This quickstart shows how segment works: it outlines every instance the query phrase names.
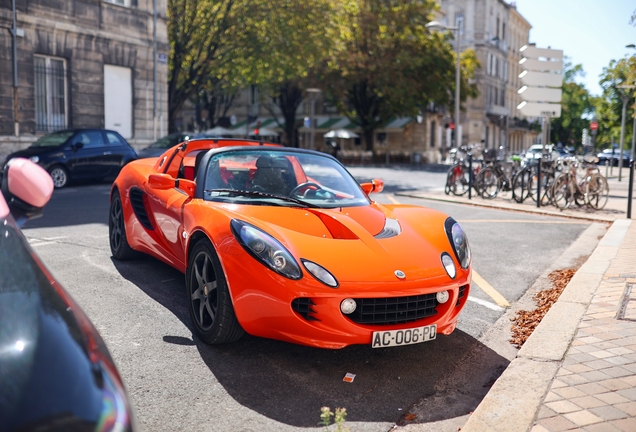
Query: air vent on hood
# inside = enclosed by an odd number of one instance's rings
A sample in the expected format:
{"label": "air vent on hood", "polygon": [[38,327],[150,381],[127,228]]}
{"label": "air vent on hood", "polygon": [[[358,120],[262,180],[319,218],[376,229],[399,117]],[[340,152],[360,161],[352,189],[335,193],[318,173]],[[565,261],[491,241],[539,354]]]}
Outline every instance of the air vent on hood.
{"label": "air vent on hood", "polygon": [[378,234],[374,236],[377,239],[384,239],[393,237],[399,235],[401,231],[400,223],[395,219],[386,218],[385,225],[382,231]]}
{"label": "air vent on hood", "polygon": [[148,230],[152,230],[154,229],[151,222],[144,203],[144,199],[145,193],[141,190],[137,188],[132,188],[130,192],[130,198],[132,207],[135,214],[140,223]]}

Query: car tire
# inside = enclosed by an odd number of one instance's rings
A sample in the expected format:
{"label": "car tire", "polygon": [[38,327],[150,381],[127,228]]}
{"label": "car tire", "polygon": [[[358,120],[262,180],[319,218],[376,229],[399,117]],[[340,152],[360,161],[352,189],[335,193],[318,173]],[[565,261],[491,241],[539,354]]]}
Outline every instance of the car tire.
{"label": "car tire", "polygon": [[217,344],[233,342],[241,338],[244,332],[236,317],[226,280],[219,259],[208,239],[204,239],[197,242],[189,254],[188,265],[186,272],[186,292],[189,312],[196,335],[204,342],[210,344]]}
{"label": "car tire", "polygon": [[118,260],[127,260],[139,257],[140,253],[131,248],[127,240],[126,233],[122,202],[119,192],[115,190],[112,195],[109,214],[109,242],[112,256]]}
{"label": "car tire", "polygon": [[60,165],[54,165],[48,169],[49,174],[52,176],[53,182],[55,188],[61,188],[65,187],[68,183],[68,173],[66,169]]}

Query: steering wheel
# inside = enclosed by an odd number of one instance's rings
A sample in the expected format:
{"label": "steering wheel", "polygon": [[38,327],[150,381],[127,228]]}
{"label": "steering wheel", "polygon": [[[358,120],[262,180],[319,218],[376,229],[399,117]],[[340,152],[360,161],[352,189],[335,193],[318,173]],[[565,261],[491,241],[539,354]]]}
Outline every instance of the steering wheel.
{"label": "steering wheel", "polygon": [[[296,195],[302,197],[304,197],[309,189],[314,188],[316,191],[324,189],[321,186],[313,182],[306,182],[300,184],[293,188],[289,194],[289,196],[293,196]],[[300,193],[299,192],[304,190],[304,192]]]}

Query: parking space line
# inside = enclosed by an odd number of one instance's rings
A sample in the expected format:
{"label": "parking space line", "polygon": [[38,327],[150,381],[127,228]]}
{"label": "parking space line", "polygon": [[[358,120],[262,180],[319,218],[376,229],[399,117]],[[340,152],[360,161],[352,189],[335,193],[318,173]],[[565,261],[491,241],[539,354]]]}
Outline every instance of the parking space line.
{"label": "parking space line", "polygon": [[501,307],[488,301],[483,300],[469,295],[468,300],[483,306],[492,310],[498,311],[502,311],[505,309]]}
{"label": "parking space line", "polygon": [[472,274],[472,281],[485,293],[495,301],[495,303],[501,307],[506,308],[511,307],[508,301],[493,287],[484,279],[473,269]]}
{"label": "parking space line", "polygon": [[394,204],[400,204],[400,202],[395,199],[393,195],[386,195],[387,198]]}

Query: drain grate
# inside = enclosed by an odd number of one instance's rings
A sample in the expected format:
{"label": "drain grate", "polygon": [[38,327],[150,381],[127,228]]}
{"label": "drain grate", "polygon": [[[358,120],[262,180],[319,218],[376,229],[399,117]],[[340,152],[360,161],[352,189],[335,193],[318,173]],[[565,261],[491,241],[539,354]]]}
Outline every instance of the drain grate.
{"label": "drain grate", "polygon": [[620,320],[636,321],[636,299],[633,299],[632,296],[633,284],[629,283],[626,285],[620,300],[616,318]]}

